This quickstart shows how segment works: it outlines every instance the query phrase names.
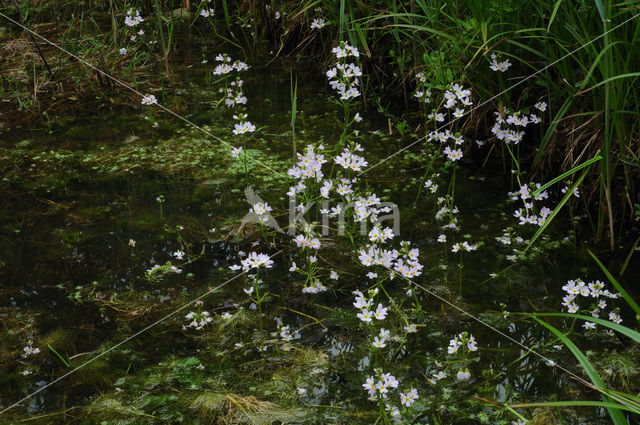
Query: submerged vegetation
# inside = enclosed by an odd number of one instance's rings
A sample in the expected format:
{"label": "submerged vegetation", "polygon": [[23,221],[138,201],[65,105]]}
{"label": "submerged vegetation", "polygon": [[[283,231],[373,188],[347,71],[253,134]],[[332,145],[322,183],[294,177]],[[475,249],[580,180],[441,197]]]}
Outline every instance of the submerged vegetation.
{"label": "submerged vegetation", "polygon": [[640,3],[592,1],[290,1],[165,0],[11,1],[0,11],[1,169],[0,318],[1,423],[154,424],[158,423],[221,424],[633,424],[640,418],[640,309],[637,298],[640,203],[640,103],[635,89],[640,72]]}

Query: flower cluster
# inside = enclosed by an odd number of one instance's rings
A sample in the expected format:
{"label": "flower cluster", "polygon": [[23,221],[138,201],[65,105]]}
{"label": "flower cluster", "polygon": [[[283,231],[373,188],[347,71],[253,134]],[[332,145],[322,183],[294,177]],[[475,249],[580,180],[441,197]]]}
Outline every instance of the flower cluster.
{"label": "flower cluster", "polygon": [[479,245],[477,244],[471,244],[466,241],[461,242],[463,243],[456,243],[452,245],[452,247],[451,251],[454,253],[458,252],[462,250],[469,252],[477,250],[477,249]]}
{"label": "flower cluster", "polygon": [[232,59],[226,53],[222,54],[218,54],[215,59],[220,63],[214,68],[213,75],[225,75],[230,73],[235,70],[235,71],[239,72],[248,70],[248,66],[245,62],[239,61],[234,61],[232,64]]}
{"label": "flower cluster", "polygon": [[434,182],[435,181],[431,179],[427,179],[424,184],[424,187],[430,191],[432,193],[436,193],[439,187],[439,185]]}
{"label": "flower cluster", "polygon": [[310,234],[298,234],[294,239],[295,244],[299,248],[303,247],[304,248],[310,248],[316,250],[321,247],[321,243],[319,239]]}
{"label": "flower cluster", "polygon": [[378,222],[369,233],[369,240],[374,243],[384,243],[389,239],[393,239],[394,235],[391,228],[387,227],[382,231],[381,226]]}
{"label": "flower cluster", "polygon": [[225,105],[230,108],[232,108],[237,105],[246,105],[247,99],[242,89],[244,81],[237,76],[236,79],[230,82],[227,88],[226,92]]}
{"label": "flower cluster", "polygon": [[412,388],[411,389],[411,390],[405,394],[404,393],[400,393],[401,404],[408,407],[412,405],[419,397],[417,390],[418,389]]}
{"label": "flower cluster", "polygon": [[32,340],[28,340],[26,345],[23,349],[24,353],[22,355],[23,358],[26,358],[34,354],[36,354],[40,353],[40,349],[36,347],[35,349],[33,346],[33,342]]}
{"label": "flower cluster", "polygon": [[504,245],[521,244],[526,242],[522,237],[516,235],[515,231],[512,227],[508,227],[503,230],[503,234],[501,236],[497,236],[495,239],[499,242]]}
{"label": "flower cluster", "polygon": [[[426,133],[426,140],[429,142],[435,141],[440,143],[435,148],[439,153],[441,149],[443,154],[450,162],[455,162],[459,160],[464,156],[461,147],[464,143],[464,139],[460,132],[455,132],[450,129],[446,129],[442,132],[437,128],[439,122],[442,129],[448,118],[452,124],[467,113],[465,107],[473,105],[471,98],[471,91],[456,83],[448,86],[444,90],[442,94],[442,99],[439,104],[444,107],[444,111],[433,110],[427,115],[427,119],[433,124],[434,129]],[[433,95],[430,89],[426,88],[426,79],[423,73],[417,73],[418,87],[414,95],[419,100],[430,104]],[[431,192],[435,193],[436,188]]]}
{"label": "flower cluster", "polygon": [[[357,315],[358,319],[366,323],[370,323],[374,318],[380,321],[385,319],[387,314],[388,309],[379,302],[375,310],[372,308],[375,296],[379,293],[377,288],[369,291],[368,297],[365,297],[361,291],[354,291],[353,294],[357,296],[353,305],[361,311]],[[381,334],[384,344],[389,335]]]}
{"label": "flower cluster", "polygon": [[326,24],[326,20],[322,18],[314,18],[310,26],[311,29],[319,29],[323,28]]}
{"label": "flower cluster", "polygon": [[214,8],[207,4],[212,2],[212,0],[202,0],[201,5],[202,9],[200,11],[199,15],[205,18],[213,17],[215,15],[215,11]]}
{"label": "flower cluster", "polygon": [[271,259],[269,255],[253,252],[251,252],[246,258],[242,260],[240,265],[234,265],[229,268],[233,270],[238,270],[242,267],[243,272],[247,272],[253,269],[264,268],[272,268],[274,263]]}
{"label": "flower cluster", "polygon": [[363,388],[368,392],[370,400],[375,401],[380,397],[386,399],[390,390],[398,388],[399,384],[397,379],[389,373],[383,373],[382,369],[375,369],[375,375],[368,377],[363,385],[362,383]]}
{"label": "flower cluster", "polygon": [[256,202],[249,211],[257,216],[258,222],[264,224],[268,222],[271,217],[270,213],[274,209],[265,202]]}
{"label": "flower cluster", "polygon": [[[306,275],[305,283],[301,293],[306,293],[315,294],[327,291],[327,287],[323,284],[319,278],[321,270],[318,266],[315,251],[321,248],[321,244],[320,240],[316,235],[313,229],[313,225],[307,223],[303,227],[303,233],[296,235],[293,239],[297,248],[301,248],[307,264],[306,271],[301,270],[294,261],[290,270],[292,272],[299,272]],[[330,279],[336,280],[338,277],[336,271],[330,272]]]}
{"label": "flower cluster", "polygon": [[192,327],[197,330],[201,330],[204,326],[212,321],[209,311],[203,311],[202,308],[203,302],[199,300],[195,303],[198,308],[198,312],[189,312],[186,316],[185,314],[185,319],[189,321],[189,324],[184,327]]}
{"label": "flower cluster", "polygon": [[277,317],[273,319],[276,321],[277,331],[276,335],[278,335],[283,342],[289,342],[293,340],[293,339],[297,339],[301,337],[298,332],[291,333],[290,326],[283,323],[281,318]]}
{"label": "flower cluster", "polygon": [[[379,407],[384,408],[386,413],[393,423],[401,423],[403,415],[397,405],[393,405],[390,401],[391,392],[399,387],[399,382],[394,376],[389,373],[385,373],[379,368],[374,371],[375,374],[367,378],[365,382],[362,386],[367,392],[371,401],[377,401],[384,404]],[[417,389],[412,388],[405,393],[398,393],[401,405],[409,408],[419,397]]]}
{"label": "flower cluster", "polygon": [[[598,280],[592,282],[586,283],[580,278],[573,280],[569,280],[562,288],[566,293],[563,299],[562,305],[567,308],[568,313],[576,313],[580,310],[578,296],[591,301],[590,305],[586,309],[592,317],[599,318],[604,309],[608,307],[607,299],[615,299],[619,298],[619,294],[611,292],[605,288],[605,284]],[[608,313],[609,320],[618,324],[622,322],[618,309],[614,309]],[[582,326],[586,329],[595,329],[596,324],[592,322],[585,322]]]}
{"label": "flower cluster", "polygon": [[341,42],[340,46],[335,47],[331,50],[335,54],[338,61],[326,74],[332,88],[338,92],[341,100],[346,101],[356,97],[360,96],[359,87],[359,79],[362,75],[360,67],[353,63],[346,63],[349,57],[359,58],[359,52],[357,48],[352,46],[345,42]]}
{"label": "flower cluster", "polygon": [[449,196],[445,197],[439,197],[437,201],[441,208],[436,212],[435,217],[437,221],[445,221],[448,223],[442,226],[445,229],[459,230],[457,225],[458,221],[456,216],[459,212],[458,207],[453,204],[453,198]]}
{"label": "flower cluster", "polygon": [[[508,144],[510,143],[517,144],[523,139],[525,133],[524,128],[531,124],[537,124],[541,122],[541,120],[536,114],[532,113],[528,115],[524,114],[520,111],[511,111],[507,109],[494,112],[495,116],[496,116],[494,125],[491,130],[498,140],[501,140]],[[546,105],[543,101],[536,104],[536,108],[543,112],[546,108]]]}
{"label": "flower cluster", "polygon": [[288,170],[288,175],[292,176],[295,180],[300,180],[297,185],[290,188],[289,196],[300,192],[306,188],[303,182],[306,179],[315,179],[318,183],[322,180],[324,175],[321,169],[322,165],[327,162],[324,157],[325,156],[318,152],[324,149],[322,145],[316,149],[313,145],[307,145],[304,152],[304,155],[297,153],[297,164]]}
{"label": "flower cluster", "polygon": [[[362,265],[369,267],[379,265],[390,270],[394,270],[401,275],[409,278],[419,276],[422,272],[423,267],[417,260],[419,252],[417,248],[411,250],[407,252],[406,250],[399,251],[395,249],[387,250],[380,248],[376,245],[368,245],[360,249],[358,257]],[[390,277],[394,276],[394,272],[390,272]]]}
{"label": "flower cluster", "polygon": [[186,327],[193,327],[197,330],[201,330],[204,326],[212,321],[209,312],[205,311],[200,312],[191,312],[185,315],[185,319],[190,322]]}
{"label": "flower cluster", "polygon": [[450,340],[447,350],[448,354],[457,356],[460,364],[458,372],[456,374],[456,379],[460,381],[466,381],[471,378],[471,374],[469,370],[465,365],[469,354],[478,350],[477,343],[473,336],[465,331],[457,335],[457,336]]}
{"label": "flower cluster", "polygon": [[[388,206],[381,206],[381,199],[375,194],[371,194],[367,196],[358,196],[358,199],[354,203],[354,220],[357,222],[364,222],[368,220],[372,223],[377,223],[380,213],[389,213],[392,209]],[[350,201],[352,199],[348,194],[345,198]],[[341,187],[339,184],[338,191],[340,192]],[[344,181],[342,184],[345,185]]]}
{"label": "flower cluster", "polygon": [[138,25],[143,22],[143,18],[140,15],[140,14],[139,10],[131,8],[127,12],[125,18],[125,24],[129,27],[134,27]]}
{"label": "flower cluster", "polygon": [[496,54],[492,52],[491,57],[490,69],[497,72],[497,71],[506,72],[511,66],[512,65],[508,59],[499,62]]}
{"label": "flower cluster", "polygon": [[254,132],[256,128],[251,122],[247,121],[239,121],[241,122],[234,124],[233,134],[238,135]]}
{"label": "flower cluster", "polygon": [[150,94],[142,97],[141,103],[144,105],[151,106],[149,105],[157,104],[157,100],[155,96],[156,95]]}
{"label": "flower cluster", "polygon": [[[213,74],[217,76],[221,76],[225,84],[225,88],[220,88],[220,92],[224,93],[224,103],[229,108],[246,105],[248,100],[244,93],[243,88],[244,81],[237,74],[233,80],[230,74],[234,71],[238,73],[249,70],[248,65],[242,61],[233,61],[231,57],[225,53],[221,53],[214,58],[218,63],[213,70]],[[245,135],[256,131],[256,126],[247,120],[247,114],[242,113],[232,115],[235,123],[232,131],[234,135]],[[239,158],[244,149],[243,147],[233,147],[231,153],[232,158]],[[245,153],[244,159],[245,161],[245,173],[246,171],[246,162],[247,158]]]}
{"label": "flower cluster", "polygon": [[[364,158],[352,152],[346,147],[341,154],[334,159],[335,163],[346,169],[350,169],[354,171],[361,171],[362,167],[366,167],[368,163]],[[354,150],[357,151],[361,151],[363,150],[359,144],[356,144]]]}
{"label": "flower cluster", "polygon": [[[145,30],[141,25],[144,21],[140,14],[139,10],[131,8],[126,12],[124,21],[125,25],[121,39],[124,43],[128,42],[137,44],[133,44],[129,47],[121,46],[118,53],[123,56],[130,53],[141,52],[145,49],[140,49],[143,45],[142,41],[137,38],[145,34]],[[134,64],[138,59],[146,57],[145,55],[133,54],[128,58],[134,61]],[[156,44],[156,40],[149,40],[148,45],[152,46]]]}
{"label": "flower cluster", "polygon": [[536,214],[536,208],[535,201],[540,201],[548,199],[549,196],[547,191],[537,191],[542,186],[538,183],[530,183],[521,186],[520,190],[508,193],[513,201],[522,200],[524,208],[519,208],[513,213],[514,217],[519,218],[519,225],[532,224],[541,226],[545,224],[548,217],[552,211],[547,207],[542,207]]}
{"label": "flower cluster", "polygon": [[427,85],[427,79],[423,72],[418,72],[416,76],[418,88],[414,93],[414,97],[419,101],[426,103],[431,103],[432,92]]}
{"label": "flower cluster", "polygon": [[310,284],[305,286],[301,291],[302,293],[315,294],[328,291],[326,286],[322,284],[320,280],[316,278],[317,279],[312,279],[311,283]]}
{"label": "flower cluster", "polygon": [[447,349],[448,354],[455,354],[459,352],[460,348],[464,348],[466,345],[466,349],[470,352],[477,351],[477,343],[472,335],[466,332],[462,332],[452,339],[450,340],[449,345]]}

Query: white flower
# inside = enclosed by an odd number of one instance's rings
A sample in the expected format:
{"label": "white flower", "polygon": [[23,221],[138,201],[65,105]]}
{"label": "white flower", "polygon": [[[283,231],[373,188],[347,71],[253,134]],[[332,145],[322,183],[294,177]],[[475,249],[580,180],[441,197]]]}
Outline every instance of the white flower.
{"label": "white flower", "polygon": [[376,337],[375,335],[374,340],[372,343],[373,347],[380,348],[384,348],[386,345],[386,339],[384,338],[379,338],[377,335]]}
{"label": "white flower", "polygon": [[326,23],[325,19],[321,18],[316,18],[312,21],[311,25],[311,29],[320,29],[324,27]]}
{"label": "white flower", "polygon": [[366,323],[368,323],[372,321],[372,312],[371,312],[366,308],[364,308],[361,312],[357,314],[357,317],[362,321]]}
{"label": "white flower", "polygon": [[504,61],[500,62],[498,62],[497,57],[495,53],[491,53],[493,54],[491,56],[492,60],[490,64],[490,69],[494,71],[499,71],[504,72],[508,70],[508,69],[511,65],[510,61],[508,59]]}
{"label": "white flower", "polygon": [[235,124],[234,127],[233,134],[244,134],[250,132],[254,132],[256,128],[251,122],[247,121],[246,122],[242,122],[238,124]]}
{"label": "white flower", "polygon": [[471,375],[468,369],[463,370],[459,370],[456,375],[457,380],[464,381],[469,380],[471,376]]}
{"label": "white flower", "polygon": [[439,380],[446,378],[447,374],[443,371],[439,371],[438,373],[434,374],[434,379]]}
{"label": "white flower", "polygon": [[33,348],[33,341],[28,339],[27,343],[27,347],[26,345],[23,349],[24,353],[22,356],[24,358],[34,354],[38,354],[41,350],[38,348]]}
{"label": "white flower", "polygon": [[235,147],[237,148],[233,148],[231,152],[231,156],[234,158],[239,158],[240,155],[243,149],[243,147]]}
{"label": "white flower", "polygon": [[143,96],[141,103],[144,105],[150,105],[158,103],[156,97],[152,94],[148,95]]}
{"label": "white flower", "polygon": [[415,402],[415,400],[419,398],[416,388],[412,388],[410,392],[406,394],[402,393],[400,393],[401,404],[408,407]]}
{"label": "white flower", "polygon": [[200,16],[207,18],[213,16],[214,16],[214,9],[212,8],[205,8],[200,11]]}
{"label": "white flower", "polygon": [[183,251],[179,250],[172,253],[172,254],[176,259],[181,260],[183,259],[185,253]]}
{"label": "white flower", "polygon": [[133,9],[129,9],[125,18],[125,23],[127,26],[132,27],[136,26],[142,22],[143,22],[143,18],[140,15],[140,14],[139,10]]}
{"label": "white flower", "polygon": [[407,333],[416,333],[417,331],[417,325],[415,324],[410,324],[404,327],[404,328]]}
{"label": "white flower", "polygon": [[616,324],[620,324],[622,321],[621,317],[620,316],[617,312],[610,312],[609,315],[609,320],[615,322]]}
{"label": "white flower", "polygon": [[128,245],[132,247],[135,247],[136,245],[136,241],[132,239],[129,239]]}
{"label": "white flower", "polygon": [[386,317],[387,312],[387,308],[385,308],[381,305],[383,304],[378,304],[377,308],[374,314],[375,318],[379,320],[384,320]]}
{"label": "white flower", "polygon": [[123,47],[119,49],[119,54],[122,55],[126,55],[128,53],[127,49]]}
{"label": "white flower", "polygon": [[226,312],[221,315],[222,320],[223,319],[229,319],[233,316],[228,312]]}

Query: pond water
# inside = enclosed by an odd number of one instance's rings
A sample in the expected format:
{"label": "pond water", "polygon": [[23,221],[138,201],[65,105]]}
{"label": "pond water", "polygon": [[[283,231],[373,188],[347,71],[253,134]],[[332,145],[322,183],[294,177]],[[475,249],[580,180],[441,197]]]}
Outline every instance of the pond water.
{"label": "pond water", "polygon": [[[75,116],[50,116],[48,121],[4,135],[0,145],[2,241],[0,245],[2,291],[1,408],[14,403],[77,367],[83,367],[4,414],[3,423],[107,423],[374,423],[380,412],[361,387],[377,364],[401,379],[403,391],[415,386],[419,394],[414,423],[509,423],[516,418],[495,403],[582,399],[597,400],[599,396],[570,376],[416,286],[407,298],[407,284],[399,279],[384,283],[390,297],[415,320],[419,329],[383,353],[370,350],[367,331],[356,315],[353,292],[372,286],[348,239],[338,236],[335,224],[317,254],[319,261],[338,273],[338,280],[326,279],[327,292],[303,295],[304,278],[288,269],[298,257],[291,237],[240,222],[251,206],[246,198],[251,191],[274,207],[274,217],[283,228],[289,215],[287,191],[292,182],[285,172],[293,165],[291,126],[291,72],[297,76],[296,142],[299,153],[309,143],[333,146],[342,134],[341,113],[323,76],[279,59],[265,69],[253,64],[246,76],[247,114],[259,130],[248,138],[247,151],[262,163],[249,162],[247,174],[225,145],[163,112],[142,107],[124,91],[114,90],[111,99],[87,99]],[[442,226],[434,217],[439,208],[434,195],[418,190],[424,171],[420,143],[359,177],[361,186],[398,205],[400,231],[393,240],[409,240],[419,251],[424,270],[415,282],[583,377],[570,352],[539,324],[508,312],[560,311],[566,280],[604,278],[570,236],[572,229],[555,226],[526,260],[510,261],[495,239],[513,220],[504,204],[512,185],[499,163],[480,168],[488,147],[478,147],[457,170],[455,195],[461,239],[484,243],[477,251],[456,255],[437,241]],[[156,94],[160,102],[224,140],[232,140],[232,112],[214,106],[220,95],[207,78],[213,59],[211,46],[206,51],[210,64],[201,63],[199,43],[174,55],[174,88]],[[244,274],[201,299],[212,320],[200,330],[189,327],[184,315],[199,308],[191,305],[168,318],[163,318],[239,273],[228,269],[252,250],[273,255],[274,268],[259,273],[268,296],[262,305],[264,332],[260,336],[258,314],[245,290],[252,285]],[[375,164],[421,136],[389,128],[386,118],[372,107],[356,106],[365,119],[355,127],[368,164]],[[457,364],[446,356],[449,341],[464,330],[473,334],[480,348],[465,363],[472,375],[470,380],[456,380]],[[567,423],[610,423],[605,409],[574,409],[551,412]],[[584,337],[583,348],[609,343],[614,351],[624,344],[617,336]],[[19,356],[29,339],[41,352],[27,357]],[[148,330],[103,355],[108,349],[149,326]],[[284,338],[277,321],[289,326],[293,339]],[[432,378],[443,370],[447,378]],[[155,265],[168,267],[149,273]]]}

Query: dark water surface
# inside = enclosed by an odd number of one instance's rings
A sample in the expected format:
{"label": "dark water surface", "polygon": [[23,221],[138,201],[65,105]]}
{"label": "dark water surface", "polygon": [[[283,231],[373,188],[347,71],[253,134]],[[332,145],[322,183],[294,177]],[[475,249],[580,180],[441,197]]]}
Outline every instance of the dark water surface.
{"label": "dark water surface", "polygon": [[[241,218],[249,211],[244,192],[249,185],[286,220],[288,181],[259,165],[251,165],[249,182],[221,143],[163,113],[153,113],[160,126],[153,128],[135,99],[117,91],[111,108],[88,107],[73,117],[51,117],[51,125],[13,131],[1,140],[0,262],[2,335],[0,392],[2,409],[70,370],[46,345],[50,345],[74,368],[234,275],[227,267],[239,261],[239,251],[276,253],[282,246],[259,237],[252,227],[238,231]],[[237,279],[203,300],[205,309],[216,315],[244,306],[236,325],[200,332],[182,329],[187,308],[3,415],[2,423],[57,412],[68,411],[36,422],[67,423],[87,417],[90,423],[130,423],[193,422],[190,413],[209,424],[193,397],[204,389],[292,406],[288,413],[300,419],[272,419],[297,423],[374,423],[376,411],[361,387],[372,363],[356,318],[350,291],[366,287],[365,278],[334,234],[318,254],[344,276],[337,288],[318,296],[301,295],[299,278],[289,272],[291,246],[273,258],[277,266],[265,275],[272,296],[267,305],[266,330],[275,333],[274,316],[301,331],[293,352],[270,350],[263,356],[236,343],[250,344],[255,337],[255,315],[247,309],[246,278]],[[501,172],[466,161],[457,176],[456,197],[462,231],[486,245],[463,257],[462,275],[458,271],[458,258],[449,252],[444,261],[433,197],[424,193],[415,202],[422,166],[417,156],[401,154],[363,176],[364,182],[384,199],[398,203],[401,213],[400,240],[410,240],[420,251],[425,270],[418,282],[513,337],[579,373],[571,354],[538,325],[517,317],[501,318],[501,302],[509,312],[560,311],[563,283],[572,278],[594,279],[603,277],[572,240],[549,248],[533,260],[512,265],[494,239],[513,220],[504,202],[511,188]],[[459,416],[437,405],[458,405],[476,394],[499,402],[598,397],[565,374],[417,288],[424,310],[422,331],[395,356],[395,364],[423,385],[418,390],[436,412],[456,423],[482,422],[480,405]],[[246,77],[249,119],[259,128],[247,145],[262,161],[284,173],[291,163],[289,63],[278,61],[267,68],[253,67]],[[204,79],[214,60],[201,64],[201,55],[192,53],[175,60],[176,87],[157,99],[225,140],[232,140],[230,112],[214,112],[211,105],[219,95]],[[294,70],[298,76],[297,147],[321,141],[330,147],[341,136],[340,117],[322,76]],[[430,356],[442,356],[450,337],[469,329],[480,343],[480,360],[472,365],[472,383],[453,383],[447,391],[427,383]],[[359,135],[370,165],[416,139],[414,134],[389,133],[386,119],[369,106]],[[606,413],[591,409],[563,419],[568,423],[608,423]],[[146,270],[170,261],[183,270],[155,280],[144,279]],[[42,351],[25,359],[19,356],[29,339]],[[570,229],[557,226],[550,231],[551,239],[562,239]],[[302,401],[294,399],[300,386],[309,391]],[[598,339],[583,340],[584,346],[598,348]],[[185,252],[184,261],[171,255],[179,249]],[[621,343],[617,338],[603,339],[613,347]],[[420,153],[418,145],[407,152]],[[399,295],[402,286],[390,289]],[[482,157],[486,151],[468,155]]]}

